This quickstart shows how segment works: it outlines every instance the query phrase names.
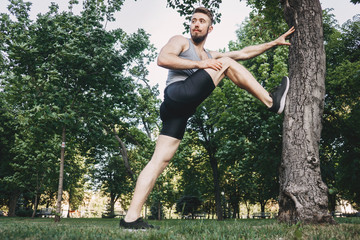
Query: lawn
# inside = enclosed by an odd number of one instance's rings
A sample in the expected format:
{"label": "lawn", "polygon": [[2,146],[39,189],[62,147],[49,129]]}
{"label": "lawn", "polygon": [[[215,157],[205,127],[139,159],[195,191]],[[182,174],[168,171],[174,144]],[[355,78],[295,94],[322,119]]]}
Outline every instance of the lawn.
{"label": "lawn", "polygon": [[337,218],[338,225],[322,225],[318,226],[308,225],[289,226],[285,224],[280,224],[271,219],[257,220],[228,220],[220,222],[213,220],[175,220],[149,221],[155,225],[160,226],[160,230],[152,230],[144,232],[131,232],[118,228],[119,219],[62,219],[60,223],[54,223],[53,219],[43,218],[29,219],[31,218],[14,218],[0,217],[0,239],[58,239],[134,239],[138,240],[147,239],[208,239],[293,239],[360,239],[360,218]]}

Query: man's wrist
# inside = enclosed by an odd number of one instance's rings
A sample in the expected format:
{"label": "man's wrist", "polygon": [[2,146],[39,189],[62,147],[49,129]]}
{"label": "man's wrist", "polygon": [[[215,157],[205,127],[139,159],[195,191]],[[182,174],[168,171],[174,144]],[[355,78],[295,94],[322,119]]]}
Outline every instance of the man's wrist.
{"label": "man's wrist", "polygon": [[278,44],[276,40],[272,40],[274,41],[269,42],[270,46],[270,48],[277,46]]}
{"label": "man's wrist", "polygon": [[194,65],[195,67],[193,68],[197,69],[200,69],[201,67],[201,61],[194,61]]}

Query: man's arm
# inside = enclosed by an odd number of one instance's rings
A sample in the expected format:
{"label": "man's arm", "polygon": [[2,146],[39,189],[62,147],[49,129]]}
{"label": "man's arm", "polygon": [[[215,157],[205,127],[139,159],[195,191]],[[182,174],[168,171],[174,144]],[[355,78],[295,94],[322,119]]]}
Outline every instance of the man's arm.
{"label": "man's arm", "polygon": [[292,28],[275,40],[267,43],[251,46],[246,47],[241,50],[223,53],[215,52],[211,52],[213,58],[228,57],[229,57],[235,60],[245,60],[253,58],[261,54],[275,46],[282,45],[291,45],[290,43],[286,42],[286,37],[293,33],[295,30],[294,26]]}
{"label": "man's arm", "polygon": [[195,61],[181,58],[180,59],[179,54],[188,48],[188,40],[184,37],[179,35],[171,38],[167,44],[162,48],[160,52],[157,60],[157,64],[162,67],[169,69],[194,69],[192,68],[200,69],[211,68],[215,70],[221,70],[221,63],[214,59],[208,59],[199,61]]}

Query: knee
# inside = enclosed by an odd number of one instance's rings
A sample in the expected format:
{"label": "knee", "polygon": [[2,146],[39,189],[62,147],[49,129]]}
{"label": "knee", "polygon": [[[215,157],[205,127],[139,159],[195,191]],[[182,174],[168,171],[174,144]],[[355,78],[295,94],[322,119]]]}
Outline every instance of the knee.
{"label": "knee", "polygon": [[152,160],[151,158],[151,163],[158,167],[163,168],[167,167],[171,160],[171,157],[164,155],[153,155]]}
{"label": "knee", "polygon": [[166,168],[169,164],[171,159],[165,159],[167,160],[163,160],[162,165],[163,168]]}
{"label": "knee", "polygon": [[223,68],[227,69],[232,67],[236,64],[240,64],[231,58],[229,57],[222,57],[218,59],[222,64]]}
{"label": "knee", "polygon": [[169,164],[170,163],[170,159],[163,159],[160,161],[158,161],[154,163],[156,166],[156,168],[158,171],[160,175]]}

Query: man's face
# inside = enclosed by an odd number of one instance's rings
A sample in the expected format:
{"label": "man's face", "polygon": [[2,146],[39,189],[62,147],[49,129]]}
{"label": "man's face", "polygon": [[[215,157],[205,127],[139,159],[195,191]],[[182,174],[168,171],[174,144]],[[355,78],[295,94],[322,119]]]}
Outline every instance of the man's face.
{"label": "man's face", "polygon": [[192,40],[196,43],[200,43],[204,41],[209,33],[212,31],[211,21],[207,15],[202,13],[196,13],[192,16],[190,28],[190,32]]}

